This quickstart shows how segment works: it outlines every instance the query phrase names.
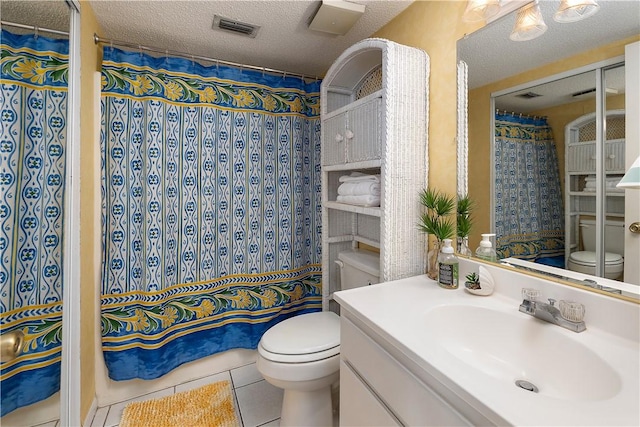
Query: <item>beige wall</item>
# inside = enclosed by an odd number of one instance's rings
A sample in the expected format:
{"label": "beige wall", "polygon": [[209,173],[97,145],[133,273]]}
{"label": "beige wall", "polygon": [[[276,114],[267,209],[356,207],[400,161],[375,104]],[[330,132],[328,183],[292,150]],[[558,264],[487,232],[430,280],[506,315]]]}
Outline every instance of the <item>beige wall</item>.
{"label": "beige wall", "polygon": [[382,37],[402,44],[419,48],[427,52],[430,58],[429,133],[429,173],[428,180],[429,186],[454,196],[457,190],[456,176],[457,88],[457,56],[456,43],[458,39],[482,26],[482,24],[466,24],[462,22],[461,17],[466,6],[465,1],[416,1],[401,14],[375,34],[374,37]]}
{"label": "beige wall", "polygon": [[[532,81],[618,56],[624,55],[624,46],[640,39],[639,35],[603,46],[599,48],[584,52],[554,63],[539,67],[494,83],[470,91],[469,96],[469,193],[478,204],[474,213],[474,232],[470,239],[470,248],[475,248],[479,243],[480,238],[479,234],[491,229],[490,220],[490,171],[491,162],[490,155],[490,117],[492,113],[490,109],[490,97],[491,93]],[[557,138],[562,131],[554,129],[554,134]]]}
{"label": "beige wall", "polygon": [[93,34],[102,32],[88,1],[81,1],[80,53],[81,57],[81,127],[80,131],[81,147],[81,172],[80,252],[82,257],[81,268],[81,320],[80,324],[81,344],[80,364],[81,374],[81,418],[83,422],[89,411],[95,395],[95,377],[94,373],[95,357],[102,357],[94,352],[97,336],[95,316],[95,302],[98,295],[100,275],[100,212],[98,208],[100,195],[99,188],[100,159],[99,142],[96,138],[96,120],[101,111],[96,111],[95,82],[95,72],[100,69],[101,57],[101,49],[93,42]]}

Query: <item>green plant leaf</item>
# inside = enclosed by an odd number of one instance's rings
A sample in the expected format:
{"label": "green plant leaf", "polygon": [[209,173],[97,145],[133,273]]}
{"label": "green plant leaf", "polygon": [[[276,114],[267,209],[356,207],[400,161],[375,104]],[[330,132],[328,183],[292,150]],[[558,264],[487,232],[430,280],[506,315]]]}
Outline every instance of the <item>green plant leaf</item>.
{"label": "green plant leaf", "polygon": [[472,227],[472,221],[471,217],[467,216],[457,215],[457,236],[462,238],[467,237],[470,235]]}
{"label": "green plant leaf", "polygon": [[469,216],[474,206],[473,200],[467,195],[458,195],[457,204],[457,215]]}

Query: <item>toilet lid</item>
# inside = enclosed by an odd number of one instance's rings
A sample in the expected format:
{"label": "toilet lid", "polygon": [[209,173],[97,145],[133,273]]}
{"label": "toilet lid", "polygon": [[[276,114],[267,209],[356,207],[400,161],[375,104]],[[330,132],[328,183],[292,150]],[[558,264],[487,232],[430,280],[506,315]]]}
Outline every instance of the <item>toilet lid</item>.
{"label": "toilet lid", "polygon": [[[596,261],[596,253],[592,251],[579,251],[571,253],[570,258],[574,262],[583,264],[588,265],[595,265]],[[607,252],[605,254],[605,264],[618,264],[623,262],[623,257],[619,254]]]}
{"label": "toilet lid", "polygon": [[340,338],[340,319],[334,312],[324,312],[310,313],[292,317],[277,324],[265,332],[261,339],[260,344],[262,348],[270,353],[286,355],[301,355],[322,352],[334,348],[339,352]]}

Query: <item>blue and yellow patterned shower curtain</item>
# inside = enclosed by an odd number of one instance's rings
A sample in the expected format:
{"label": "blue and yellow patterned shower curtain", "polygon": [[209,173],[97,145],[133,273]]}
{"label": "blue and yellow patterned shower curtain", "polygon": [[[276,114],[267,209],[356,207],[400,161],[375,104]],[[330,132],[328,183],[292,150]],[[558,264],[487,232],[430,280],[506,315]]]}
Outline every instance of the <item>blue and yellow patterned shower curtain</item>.
{"label": "blue and yellow patterned shower curtain", "polygon": [[320,149],[319,82],[306,83],[300,79],[220,66],[204,66],[190,60],[168,57],[161,58],[105,47],[102,74],[102,147],[104,255],[102,293],[102,348],[111,379],[156,378],[186,362],[233,348],[256,348],[261,335],[272,325],[292,315],[321,310],[320,229]]}
{"label": "blue and yellow patterned shower curtain", "polygon": [[5,415],[15,409],[45,399],[59,390],[60,380],[62,302],[63,218],[67,107],[68,41],[28,35],[16,35],[3,30],[1,36],[0,151],[0,322],[2,333],[20,329],[25,335],[25,347],[20,357],[0,365],[1,413]]}
{"label": "blue and yellow patterned shower curtain", "polygon": [[553,259],[557,257],[564,259],[564,214],[557,153],[552,131],[545,118],[522,117],[514,114],[495,114],[495,208],[496,248],[499,258],[513,257],[550,264],[554,264]]}

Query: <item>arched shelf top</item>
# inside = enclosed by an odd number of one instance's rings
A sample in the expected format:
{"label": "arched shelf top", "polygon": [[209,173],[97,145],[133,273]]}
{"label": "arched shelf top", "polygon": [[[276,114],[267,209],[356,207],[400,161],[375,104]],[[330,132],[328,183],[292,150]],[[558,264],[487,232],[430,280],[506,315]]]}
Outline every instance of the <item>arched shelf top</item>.
{"label": "arched shelf top", "polygon": [[[382,49],[379,47],[360,46],[356,44],[346,51],[340,57],[329,70],[323,82],[328,87],[341,88],[352,91],[357,87],[363,78],[376,68],[382,66]],[[354,47],[358,48],[352,51]]]}
{"label": "arched shelf top", "polygon": [[401,79],[409,79],[412,83],[407,87],[427,87],[419,82],[420,78],[428,81],[429,58],[426,52],[420,49],[402,45],[382,38],[369,38],[361,41],[348,48],[340,55],[329,69],[321,85],[321,96],[322,112],[326,114],[357,100],[362,93],[358,88],[367,87],[365,93],[369,94],[386,92],[390,85],[398,88],[404,84]]}
{"label": "arched shelf top", "polygon": [[[596,113],[592,112],[579,117],[574,120],[566,125],[565,128],[570,129],[575,129],[580,128],[587,124],[596,121]],[[619,116],[624,117],[625,115],[625,109],[616,109],[614,110],[607,110],[605,114],[606,118],[617,117]]]}

